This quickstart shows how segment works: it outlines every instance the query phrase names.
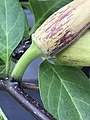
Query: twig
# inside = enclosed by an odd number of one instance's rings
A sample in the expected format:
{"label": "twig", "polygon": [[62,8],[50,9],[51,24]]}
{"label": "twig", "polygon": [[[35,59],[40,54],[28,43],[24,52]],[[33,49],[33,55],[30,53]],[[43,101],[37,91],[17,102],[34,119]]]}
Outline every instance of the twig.
{"label": "twig", "polygon": [[27,89],[38,90],[39,88],[38,84],[36,83],[37,84],[33,83],[32,83],[24,81],[25,82],[21,82],[20,86],[22,87],[20,88]]}
{"label": "twig", "polygon": [[0,90],[4,91],[5,89],[5,84],[3,79],[0,79]]}
{"label": "twig", "polygon": [[34,117],[38,120],[57,120],[55,118],[42,107],[29,95],[22,90],[23,89],[18,88],[18,84],[19,83],[15,82],[6,81],[2,83],[4,83],[4,88],[6,88],[6,90],[15,100],[16,98],[16,101],[20,103],[26,110],[32,114],[33,114]]}

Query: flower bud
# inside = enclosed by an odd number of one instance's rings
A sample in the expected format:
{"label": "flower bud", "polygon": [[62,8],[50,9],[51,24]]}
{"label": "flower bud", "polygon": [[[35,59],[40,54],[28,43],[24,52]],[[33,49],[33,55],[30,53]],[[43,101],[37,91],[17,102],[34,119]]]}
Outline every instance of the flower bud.
{"label": "flower bud", "polygon": [[90,24],[90,0],[75,0],[60,9],[51,15],[36,31],[33,35],[36,38],[35,41],[38,46],[42,51],[43,53],[47,55],[51,55],[55,54],[59,52],[65,48],[80,37],[83,32],[89,28]]}

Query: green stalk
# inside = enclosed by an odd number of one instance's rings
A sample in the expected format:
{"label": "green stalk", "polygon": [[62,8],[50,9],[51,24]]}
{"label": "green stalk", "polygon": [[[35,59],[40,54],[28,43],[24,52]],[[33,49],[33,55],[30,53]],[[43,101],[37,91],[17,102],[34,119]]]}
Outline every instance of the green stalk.
{"label": "green stalk", "polygon": [[22,56],[19,60],[14,69],[12,72],[11,77],[16,80],[21,78],[26,69],[31,62],[36,58],[40,57],[42,54],[41,50],[40,50],[34,41],[33,41],[31,45],[27,50]]}

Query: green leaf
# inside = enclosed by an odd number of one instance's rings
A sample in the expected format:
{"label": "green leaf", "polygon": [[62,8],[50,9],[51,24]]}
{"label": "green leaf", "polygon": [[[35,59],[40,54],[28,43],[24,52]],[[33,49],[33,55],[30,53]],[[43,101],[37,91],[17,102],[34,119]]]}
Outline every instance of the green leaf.
{"label": "green leaf", "polygon": [[58,120],[90,120],[90,82],[83,72],[79,69],[75,67],[62,66],[54,65],[51,64],[46,61],[40,65],[39,76],[39,84],[41,97],[44,105],[47,110]]}
{"label": "green leaf", "polygon": [[0,77],[4,77],[5,73],[5,63],[4,65],[0,65]]}
{"label": "green leaf", "polygon": [[[4,68],[6,68],[4,60],[3,62],[1,58],[0,60],[0,77],[1,77],[5,78],[6,76],[5,77],[6,71],[6,69]],[[15,65],[13,61],[11,59],[9,62],[9,68],[8,75],[9,77]]]}
{"label": "green leaf", "polygon": [[5,63],[0,57],[0,77],[3,77],[5,73]]}
{"label": "green leaf", "polygon": [[22,6],[30,10],[32,10],[29,2],[20,2]]}
{"label": "green leaf", "polygon": [[6,71],[6,75],[8,73],[9,61],[10,56],[15,47],[16,47],[22,38],[24,33],[24,13],[20,4],[18,0],[0,0],[0,57],[5,63],[6,69],[5,67]]}
{"label": "green leaf", "polygon": [[24,26],[25,24],[24,35],[24,36],[26,40],[30,38],[29,33],[29,26],[28,21],[26,16],[25,14]]}
{"label": "green leaf", "polygon": [[35,31],[48,17],[54,12],[59,9],[63,6],[72,1],[74,0],[51,0],[53,1],[49,0],[29,0],[30,2],[30,7],[31,5],[30,10],[32,9],[33,15],[34,13],[35,20],[35,24],[33,28],[32,29],[30,34],[32,34],[34,31],[35,33]]}
{"label": "green leaf", "polygon": [[[24,32],[24,36],[26,40],[30,38],[29,35],[29,26],[26,14],[25,13],[25,18],[24,22],[25,28]],[[28,2],[20,2],[23,7],[30,10],[31,8],[30,7],[30,3]]]}
{"label": "green leaf", "polygon": [[8,120],[3,112],[1,108],[0,109],[0,120]]}
{"label": "green leaf", "polygon": [[[30,38],[29,33],[29,25],[26,14],[25,13],[25,18],[24,22],[25,28],[24,32],[24,36],[26,40]],[[28,2],[20,2],[22,6],[30,10],[31,8],[30,7],[30,3]]]}

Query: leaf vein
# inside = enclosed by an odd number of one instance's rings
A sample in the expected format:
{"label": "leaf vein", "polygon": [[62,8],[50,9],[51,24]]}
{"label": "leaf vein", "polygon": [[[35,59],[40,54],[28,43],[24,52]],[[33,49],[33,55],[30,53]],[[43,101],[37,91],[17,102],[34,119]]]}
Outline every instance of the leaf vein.
{"label": "leaf vein", "polygon": [[83,120],[83,119],[79,111],[78,110],[78,109],[72,97],[69,92],[62,79],[58,74],[56,70],[52,67],[53,71],[54,71],[61,82],[69,96],[72,102],[75,107],[75,109],[76,109],[78,114],[82,120]]}
{"label": "leaf vein", "polygon": [[11,31],[15,26],[18,20],[20,12],[19,13],[16,19],[16,20],[13,25],[10,29],[7,34],[9,34]]}
{"label": "leaf vein", "polygon": [[6,22],[5,20],[6,26],[6,47],[7,45],[6,50],[6,75],[8,71],[8,58],[9,60],[8,56],[9,52],[8,54],[8,40],[7,27],[7,7],[6,0],[4,0],[5,6],[6,11],[5,9],[6,18]]}
{"label": "leaf vein", "polygon": [[59,120],[61,120],[59,111],[60,107],[61,98],[62,90],[62,84],[61,82],[61,87],[59,88],[61,88],[59,96],[58,108],[57,111]]}
{"label": "leaf vein", "polygon": [[72,82],[67,81],[63,79],[62,81],[66,82],[75,86],[81,87],[80,88],[85,90],[89,92],[90,92],[90,90],[87,89],[79,85]]}
{"label": "leaf vein", "polygon": [[73,97],[73,99],[75,99],[81,102],[87,104],[85,105],[90,106],[90,104],[86,102],[85,101],[78,98]]}
{"label": "leaf vein", "polygon": [[49,103],[49,97],[51,88],[54,78],[54,73],[52,73],[52,79],[49,85],[48,94],[47,96],[48,100],[48,110],[50,108]]}

